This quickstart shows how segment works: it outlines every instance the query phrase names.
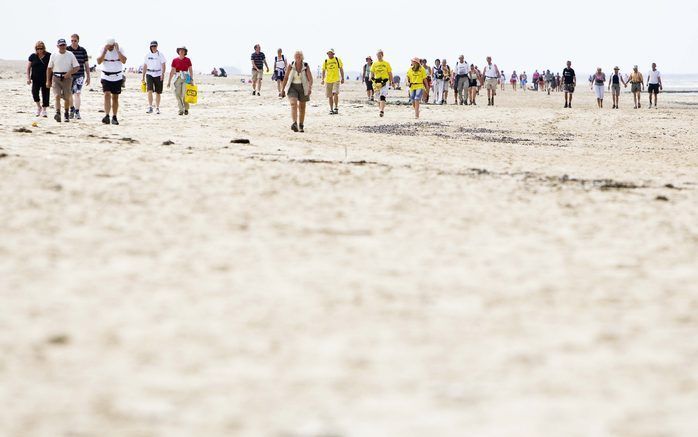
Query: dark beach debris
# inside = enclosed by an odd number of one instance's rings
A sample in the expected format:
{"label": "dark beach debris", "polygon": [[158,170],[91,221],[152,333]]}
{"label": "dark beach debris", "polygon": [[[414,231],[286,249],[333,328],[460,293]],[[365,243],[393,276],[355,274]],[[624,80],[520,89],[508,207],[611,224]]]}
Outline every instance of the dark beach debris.
{"label": "dark beach debris", "polygon": [[241,138],[239,139],[234,139],[230,141],[230,143],[235,144],[250,144],[250,140],[248,139]]}
{"label": "dark beach debris", "polygon": [[47,339],[47,343],[58,346],[66,345],[70,342],[70,338],[68,335],[64,334],[59,334],[51,336]]}
{"label": "dark beach debris", "polygon": [[32,133],[32,131],[26,128],[22,127],[12,130],[14,131],[12,132],[21,133]]}
{"label": "dark beach debris", "polygon": [[665,196],[661,195],[655,198],[656,201],[660,201],[667,202],[669,201],[669,198]]}
{"label": "dark beach debris", "polygon": [[625,182],[610,180],[591,180],[592,184],[599,184],[599,190],[613,190],[636,189],[640,188],[642,187],[630,182]]}
{"label": "dark beach debris", "polygon": [[679,190],[681,190],[681,188],[677,187],[670,183],[669,184],[665,184],[664,187],[668,189]]}
{"label": "dark beach debris", "polygon": [[433,129],[446,127],[445,123],[435,122],[412,122],[414,123],[390,124],[367,126],[358,126],[356,130],[366,133],[382,134],[402,136],[414,136],[420,133],[435,133],[433,132],[423,132],[426,130],[428,131]]}
{"label": "dark beach debris", "polygon": [[44,134],[50,135],[54,135],[55,133],[51,131],[45,131]]}
{"label": "dark beach debris", "polygon": [[0,159],[7,158],[9,155],[8,154],[3,152],[4,153],[0,153]]}
{"label": "dark beach debris", "polygon": [[134,144],[138,143],[138,141],[129,137],[124,137],[119,140],[125,142],[132,144]]}
{"label": "dark beach debris", "polygon": [[169,140],[162,142],[162,145],[167,146],[176,144],[173,141]]}

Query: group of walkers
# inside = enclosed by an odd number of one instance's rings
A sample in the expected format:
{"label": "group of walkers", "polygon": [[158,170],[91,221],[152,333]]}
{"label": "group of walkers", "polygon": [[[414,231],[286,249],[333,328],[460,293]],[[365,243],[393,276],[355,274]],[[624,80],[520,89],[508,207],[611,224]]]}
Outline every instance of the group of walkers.
{"label": "group of walkers", "polygon": [[[54,118],[58,122],[68,122],[72,119],[80,120],[81,94],[84,86],[89,86],[91,81],[89,57],[85,48],[79,45],[80,39],[77,34],[72,34],[70,45],[62,38],[57,41],[55,53],[47,52],[44,41],[38,41],[35,45],[35,52],[29,56],[26,70],[27,84],[32,86],[32,94],[36,107],[36,117],[48,117],[47,112],[51,91],[55,99],[56,112]],[[119,97],[125,84],[124,66],[127,61],[125,50],[112,38],[107,40],[96,60],[97,64],[101,66],[101,83],[104,96],[104,109],[105,115],[101,121],[105,124],[118,125]],[[160,114],[160,105],[167,62],[165,56],[159,52],[157,41],[152,41],[143,64],[142,77],[148,96],[148,108],[146,112]],[[185,46],[177,48],[178,56],[172,61],[167,86],[171,87],[174,77],[174,92],[179,106],[179,115],[189,115],[189,106],[185,98],[186,84],[194,84],[192,64]],[[61,100],[64,108],[63,119],[61,115]],[[155,111],[153,107],[153,94],[155,94]]]}
{"label": "group of walkers", "polygon": [[[527,73],[506,75],[488,55],[482,69],[465,61],[465,57],[461,54],[452,69],[445,59],[436,59],[433,66],[429,66],[426,59],[415,57],[406,73],[407,93],[417,119],[420,115],[420,105],[426,103],[444,105],[448,103],[449,90],[453,88],[453,104],[458,105],[477,105],[477,97],[482,87],[486,90],[489,106],[494,106],[497,91],[504,88],[508,80],[515,92],[518,86],[525,90],[528,82]],[[83,87],[91,83],[89,59],[86,49],[79,45],[80,40],[78,34],[72,34],[70,46],[64,39],[57,40],[57,51],[51,55],[42,41],[38,41],[27,65],[27,83],[31,85],[37,117],[46,117],[49,104],[49,91],[54,93],[56,112],[54,119],[58,122],[81,118],[81,94]],[[166,57],[158,50],[158,41],[152,41],[143,62],[141,80],[148,99],[147,114],[159,114],[165,78],[169,89],[174,78],[174,92],[178,105],[179,115],[188,115],[190,107],[186,97],[187,86],[194,83],[193,67],[186,46],[177,47],[177,56],[172,60],[168,76]],[[288,60],[279,48],[274,59],[272,79],[276,82],[279,99],[288,97],[291,105],[292,128],[293,132],[304,132],[306,106],[312,93],[313,75],[301,51],[296,51],[292,60]],[[104,96],[104,124],[118,125],[119,96],[125,84],[124,68],[127,58],[123,48],[113,39],[108,39],[96,61],[101,66],[101,83]],[[367,98],[372,102],[378,97],[378,116],[384,117],[390,88],[399,89],[400,78],[393,71],[382,50],[377,50],[375,62],[372,56],[368,56],[362,70],[362,79],[365,84]],[[618,109],[621,86],[631,86],[636,108],[640,108],[641,93],[646,88],[643,76],[636,65],[628,76],[621,76],[618,66],[609,78],[599,69],[590,79],[590,84],[596,95],[599,108],[603,108],[604,91],[606,86],[612,93],[614,109]],[[330,115],[339,115],[340,91],[346,77],[343,62],[333,49],[329,49],[320,70],[319,78],[324,88]],[[562,74],[553,75],[548,69],[542,74],[536,70],[532,77],[532,89],[550,92],[555,90],[564,91],[566,108],[570,108],[578,79],[569,60]],[[265,54],[257,43],[251,56],[252,95],[260,97],[264,73],[270,70]],[[646,81],[650,97],[650,107],[657,107],[657,95],[663,87],[660,73],[653,64]],[[65,110],[61,119],[61,106]]]}

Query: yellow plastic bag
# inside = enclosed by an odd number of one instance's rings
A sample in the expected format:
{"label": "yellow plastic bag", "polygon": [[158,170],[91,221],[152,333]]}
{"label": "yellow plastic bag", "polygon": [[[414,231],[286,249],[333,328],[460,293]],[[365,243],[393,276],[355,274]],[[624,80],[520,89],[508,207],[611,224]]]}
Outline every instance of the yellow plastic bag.
{"label": "yellow plastic bag", "polygon": [[146,93],[147,91],[147,87],[146,82],[142,81],[141,86],[141,91],[142,93]]}
{"label": "yellow plastic bag", "polygon": [[186,85],[185,94],[185,102],[193,105],[197,104],[198,96],[198,89],[196,85],[188,84]]}

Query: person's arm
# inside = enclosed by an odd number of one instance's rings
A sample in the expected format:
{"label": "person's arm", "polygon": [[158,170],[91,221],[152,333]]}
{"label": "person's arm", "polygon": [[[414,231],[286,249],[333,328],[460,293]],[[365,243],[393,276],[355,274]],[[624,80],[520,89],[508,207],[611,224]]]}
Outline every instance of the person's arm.
{"label": "person's arm", "polygon": [[189,69],[188,67],[188,71],[190,78],[190,84],[193,85],[194,85],[193,67],[190,63]]}
{"label": "person's arm", "polygon": [[321,81],[321,85],[324,85],[325,81],[326,74],[326,70],[323,63]]}
{"label": "person's arm", "polygon": [[345,76],[343,66],[343,64],[339,66],[339,68],[341,76],[341,84],[344,84],[345,80]]}
{"label": "person's arm", "polygon": [[162,76],[163,80],[166,74],[166,62],[163,62],[161,66],[162,72]]}
{"label": "person's arm", "polygon": [[266,68],[266,70],[267,74],[270,70],[269,71],[269,66],[268,66],[266,58],[264,58],[264,64]]}
{"label": "person's arm", "polygon": [[97,64],[100,65],[103,63],[107,52],[107,47],[105,46],[101,54],[97,59]]}
{"label": "person's arm", "polygon": [[26,71],[27,81],[27,85],[30,85],[31,83],[31,71],[32,63],[28,61],[27,64]]}
{"label": "person's arm", "polygon": [[127,58],[121,51],[118,43],[115,43],[115,48],[117,52],[118,57],[121,63],[124,64],[127,62]]}
{"label": "person's arm", "polygon": [[663,85],[661,75],[660,73],[658,76],[659,85],[659,89],[662,90],[663,90]]}
{"label": "person's arm", "polygon": [[171,82],[173,77],[175,74],[175,70],[173,67],[170,72],[170,74],[168,80],[167,87],[169,88],[171,86]]}
{"label": "person's arm", "polygon": [[[144,82],[146,81],[147,63],[144,63],[143,65],[142,78],[142,82]],[[163,73],[164,75],[164,72]]]}
{"label": "person's arm", "polygon": [[[286,96],[286,92],[285,91],[287,83],[288,83],[289,77],[291,74],[291,66],[287,66],[285,70],[284,78],[282,82],[281,89],[281,96],[282,98]],[[307,70],[306,73],[308,72]]]}
{"label": "person's arm", "polygon": [[251,59],[251,62],[253,70],[257,71],[258,70],[259,70],[256,66],[254,59]]}
{"label": "person's arm", "polygon": [[610,92],[612,82],[613,80],[613,75],[611,75],[609,79],[608,85],[608,89]]}
{"label": "person's arm", "polygon": [[309,90],[308,91],[308,96],[310,96],[312,92],[313,80],[312,73],[311,73],[309,68],[306,68],[306,74],[308,81]]}
{"label": "person's arm", "polygon": [[46,78],[46,86],[47,88],[51,88],[52,84],[53,70],[52,64],[51,63],[47,69]]}
{"label": "person's arm", "polygon": [[86,59],[84,64],[85,78],[85,86],[89,86],[91,81],[90,67],[89,64],[89,57],[88,59],[86,55]]}

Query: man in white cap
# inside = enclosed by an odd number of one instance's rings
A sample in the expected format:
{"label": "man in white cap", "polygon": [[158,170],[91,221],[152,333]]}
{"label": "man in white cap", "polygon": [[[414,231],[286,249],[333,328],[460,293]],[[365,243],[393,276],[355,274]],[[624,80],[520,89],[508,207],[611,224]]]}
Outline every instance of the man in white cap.
{"label": "man in white cap", "polygon": [[105,124],[110,124],[110,113],[113,114],[111,118],[111,124],[115,125],[119,124],[117,116],[119,105],[119,96],[121,92],[124,80],[123,67],[127,60],[123,50],[113,38],[108,39],[101,54],[97,59],[97,64],[102,65],[102,77],[101,81],[104,94],[104,105],[105,117],[101,120]]}
{"label": "man in white cap", "polygon": [[72,99],[72,75],[80,70],[80,65],[73,53],[67,50],[67,44],[65,39],[59,39],[57,42],[58,51],[51,54],[47,68],[47,88],[52,89],[56,103],[56,113],[54,118],[57,122],[61,122],[60,109],[60,105],[61,97],[64,101],[64,121],[69,122],[70,115],[69,111]]}
{"label": "man in white cap", "polygon": [[142,80],[146,85],[149,106],[147,111],[148,115],[153,113],[153,93],[156,93],[156,114],[161,114],[159,109],[163,87],[163,80],[166,70],[166,59],[162,53],[158,49],[158,42],[153,40],[150,44],[150,52],[146,55],[143,67]]}
{"label": "man in white cap", "polygon": [[340,84],[344,84],[344,73],[342,61],[337,56],[336,58],[334,49],[330,49],[327,53],[328,57],[324,62],[322,69],[322,77],[321,84],[326,86],[326,96],[329,100],[330,110],[330,115],[339,114],[338,107]]}

